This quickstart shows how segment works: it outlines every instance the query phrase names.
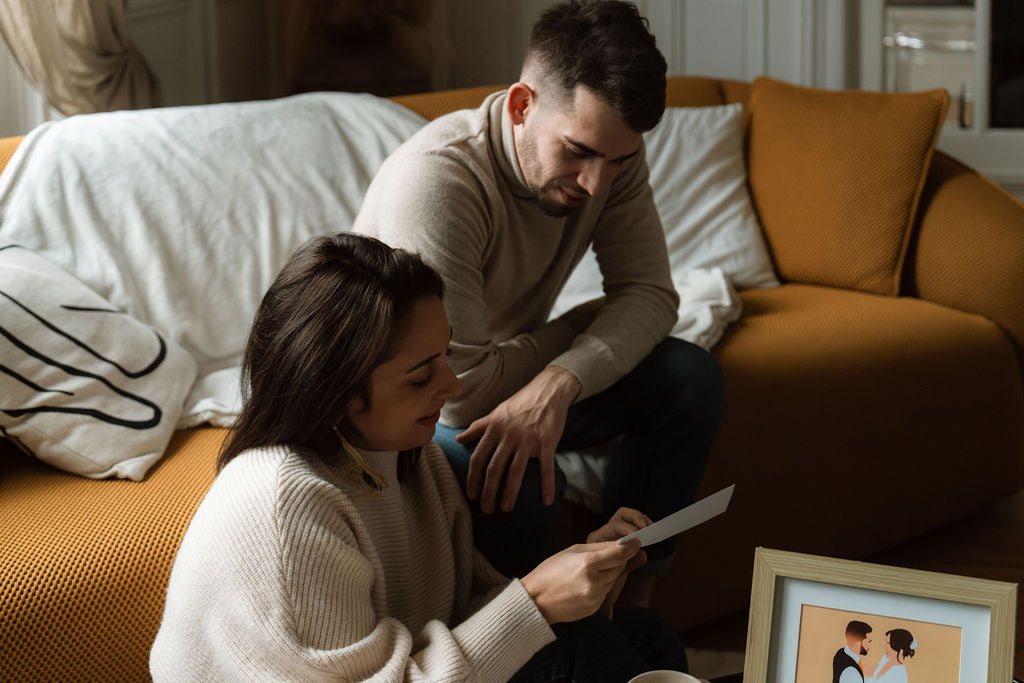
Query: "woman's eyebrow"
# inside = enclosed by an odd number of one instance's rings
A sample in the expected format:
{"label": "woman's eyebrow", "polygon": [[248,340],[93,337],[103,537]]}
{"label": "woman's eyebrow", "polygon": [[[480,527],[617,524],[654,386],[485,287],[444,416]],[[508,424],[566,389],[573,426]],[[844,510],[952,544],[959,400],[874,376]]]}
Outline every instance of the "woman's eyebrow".
{"label": "woman's eyebrow", "polygon": [[407,370],[407,374],[412,373],[421,368],[429,364],[434,360],[440,357],[440,354],[435,354],[417,363],[413,366]]}
{"label": "woman's eyebrow", "polygon": [[[424,359],[407,370],[407,374],[414,372],[420,368],[426,366],[434,360],[440,357],[441,354],[434,354],[428,358]],[[449,342],[453,337],[453,328],[449,325]]]}

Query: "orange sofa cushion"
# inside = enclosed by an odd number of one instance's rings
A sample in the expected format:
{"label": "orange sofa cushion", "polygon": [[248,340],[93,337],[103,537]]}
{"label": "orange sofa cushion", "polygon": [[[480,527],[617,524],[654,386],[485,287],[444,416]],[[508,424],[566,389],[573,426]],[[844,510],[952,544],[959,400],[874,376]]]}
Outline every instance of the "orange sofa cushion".
{"label": "orange sofa cushion", "polygon": [[19,136],[18,137],[0,138],[0,172],[2,172],[6,165],[10,160],[23,137]]}
{"label": "orange sofa cushion", "polygon": [[919,198],[949,100],[945,90],[906,94],[817,90],[761,77],[752,83],[749,104],[749,181],[752,195],[778,272],[782,280],[824,285],[891,295],[898,294],[900,275]]}
{"label": "orange sofa cushion", "polygon": [[1014,347],[1001,329],[986,318],[913,298],[885,296],[791,282],[780,287],[741,292],[745,315],[730,328],[714,352],[724,369],[726,411],[697,497],[737,484],[728,513],[679,536],[676,557],[700,560],[676,564],[669,580],[656,583],[654,602],[676,628],[684,629],[741,608],[749,597],[754,547],[763,546],[830,556],[863,557],[973,512],[989,502],[1019,489],[1024,478],[1024,402]]}
{"label": "orange sofa cushion", "polygon": [[227,430],[202,428],[175,432],[165,457],[150,471],[145,481],[114,480],[96,481],[56,470],[0,441],[0,498],[3,514],[0,543],[0,680],[49,680],[148,681],[148,654],[162,617],[166,586],[174,558],[190,519],[215,477],[215,459]]}

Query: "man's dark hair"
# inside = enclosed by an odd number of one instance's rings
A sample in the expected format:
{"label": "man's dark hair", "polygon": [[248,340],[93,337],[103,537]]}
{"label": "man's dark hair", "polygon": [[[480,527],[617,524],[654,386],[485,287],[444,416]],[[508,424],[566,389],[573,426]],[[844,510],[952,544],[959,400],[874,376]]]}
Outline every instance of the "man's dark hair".
{"label": "man's dark hair", "polygon": [[527,62],[538,66],[569,93],[581,84],[594,91],[606,102],[622,115],[627,124],[636,132],[646,132],[656,125],[664,112],[667,65],[648,27],[648,23],[633,4],[619,0],[571,0],[550,7],[543,12],[533,28]]}
{"label": "man's dark hair", "polygon": [[865,622],[853,620],[849,622],[846,628],[846,634],[851,634],[856,636],[861,639],[864,639],[868,634],[872,632],[872,627]]}

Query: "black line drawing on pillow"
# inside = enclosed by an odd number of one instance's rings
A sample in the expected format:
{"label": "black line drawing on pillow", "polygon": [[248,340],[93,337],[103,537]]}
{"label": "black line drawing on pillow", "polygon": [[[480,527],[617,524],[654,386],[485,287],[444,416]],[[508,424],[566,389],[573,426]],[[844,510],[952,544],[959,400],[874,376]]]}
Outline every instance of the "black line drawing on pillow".
{"label": "black line drawing on pillow", "polygon": [[[58,369],[72,376],[89,378],[104,385],[111,391],[131,402],[144,406],[151,411],[151,417],[143,420],[136,420],[119,417],[100,409],[81,406],[58,405],[15,408],[11,407],[0,407],[0,411],[15,418],[34,413],[62,413],[83,415],[114,425],[137,430],[149,429],[161,423],[162,413],[160,407],[148,399],[118,387],[101,375],[63,363],[37,349],[0,324],[0,335],[24,353],[40,362]],[[34,318],[45,328],[71,342],[91,355],[101,363],[114,367],[127,378],[134,379],[150,374],[163,363],[166,357],[166,343],[159,333],[153,331],[159,346],[156,357],[141,370],[132,371],[109,359],[70,333],[47,320],[6,292],[0,290],[0,295]],[[73,392],[43,387],[6,365],[0,363],[0,371],[36,391],[74,396]],[[112,309],[61,305],[62,310],[89,315],[124,315],[123,312]]]}

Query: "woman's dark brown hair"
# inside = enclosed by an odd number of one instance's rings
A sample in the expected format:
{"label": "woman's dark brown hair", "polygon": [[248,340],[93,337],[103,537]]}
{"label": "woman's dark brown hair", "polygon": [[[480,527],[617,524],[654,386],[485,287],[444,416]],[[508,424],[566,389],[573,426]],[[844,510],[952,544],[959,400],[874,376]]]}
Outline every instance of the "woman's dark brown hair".
{"label": "woman's dark brown hair", "polygon": [[243,409],[217,461],[218,470],[247,449],[279,444],[312,449],[325,458],[340,452],[333,427],[342,419],[352,398],[360,398],[370,407],[369,382],[373,370],[390,357],[416,302],[426,296],[443,297],[442,278],[415,254],[390,247],[373,238],[347,233],[313,238],[295,252],[266,293],[255,316],[244,354],[242,370]]}
{"label": "woman's dark brown hair", "polygon": [[885,632],[888,637],[890,646],[897,652],[897,663],[902,664],[905,657],[913,657],[915,653],[915,649],[913,649],[914,639],[913,635],[905,629],[898,628]]}

